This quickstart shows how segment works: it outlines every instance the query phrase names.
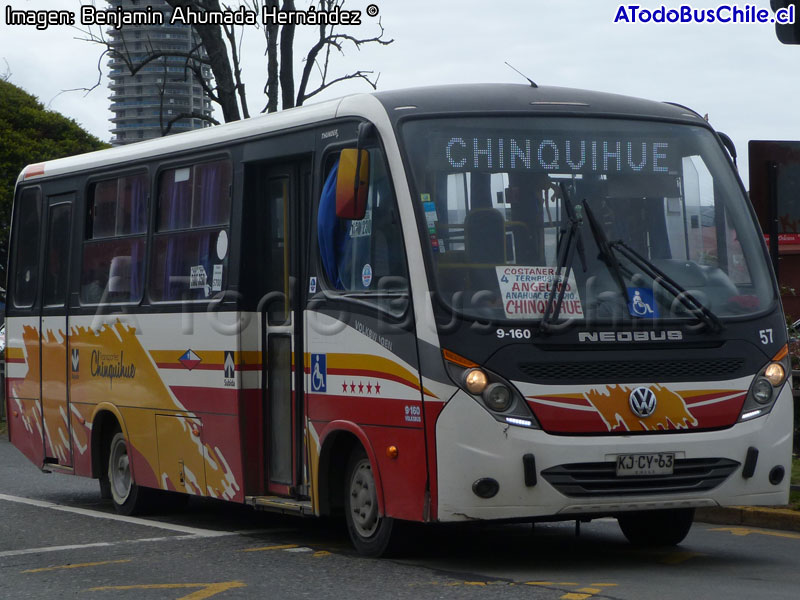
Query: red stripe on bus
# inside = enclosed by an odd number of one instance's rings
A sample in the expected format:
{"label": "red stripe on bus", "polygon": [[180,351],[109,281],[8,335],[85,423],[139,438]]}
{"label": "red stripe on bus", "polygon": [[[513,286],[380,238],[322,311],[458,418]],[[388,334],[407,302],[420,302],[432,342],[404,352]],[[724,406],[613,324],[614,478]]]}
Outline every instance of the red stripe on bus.
{"label": "red stripe on bus", "polygon": [[39,163],[30,165],[26,168],[23,175],[23,179],[27,179],[31,177],[44,175],[45,171],[45,163]]}
{"label": "red stripe on bus", "polygon": [[[206,364],[200,363],[190,369],[181,363],[169,363],[157,362],[156,367],[163,369],[174,369],[197,370],[224,370],[224,364]],[[261,364],[247,364],[245,365],[235,365],[235,371],[256,371],[261,369]]]}

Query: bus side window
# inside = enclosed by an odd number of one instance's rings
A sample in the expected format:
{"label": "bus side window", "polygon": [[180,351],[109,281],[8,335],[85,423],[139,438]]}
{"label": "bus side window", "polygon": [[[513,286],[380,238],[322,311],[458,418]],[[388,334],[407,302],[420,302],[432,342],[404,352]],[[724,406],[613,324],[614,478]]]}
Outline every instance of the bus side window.
{"label": "bus side window", "polygon": [[142,298],[147,221],[147,203],[149,179],[145,173],[100,181],[92,184],[89,193],[86,238],[84,243],[81,279],[81,303],[92,304],[110,302],[137,302]]}
{"label": "bus side window", "polygon": [[232,164],[226,159],[167,170],[160,173],[157,221],[149,289],[151,300],[158,301],[204,300],[225,289],[227,278],[229,228],[231,211]]}
{"label": "bus side window", "polygon": [[391,304],[392,312],[405,310],[406,300],[401,301],[402,306],[398,305],[396,295],[405,298],[408,288],[408,275],[401,227],[392,185],[387,172],[382,152],[374,148],[369,150],[370,182],[364,219],[358,220],[341,219],[336,217],[335,198],[338,161],[329,170],[319,202],[318,215],[318,244],[322,265],[329,287],[341,291],[375,296],[375,301],[385,308],[390,308],[381,296],[388,294],[395,297]]}
{"label": "bus side window", "polygon": [[68,263],[70,255],[72,201],[73,195],[69,194],[70,203],[50,204],[46,251],[44,262],[44,278],[42,283],[43,293],[43,306],[63,306],[66,300],[67,288]]}
{"label": "bus side window", "polygon": [[22,191],[18,205],[18,213],[14,236],[15,251],[14,276],[14,306],[18,308],[30,308],[34,304],[37,292],[41,217],[41,190],[37,188],[29,188]]}

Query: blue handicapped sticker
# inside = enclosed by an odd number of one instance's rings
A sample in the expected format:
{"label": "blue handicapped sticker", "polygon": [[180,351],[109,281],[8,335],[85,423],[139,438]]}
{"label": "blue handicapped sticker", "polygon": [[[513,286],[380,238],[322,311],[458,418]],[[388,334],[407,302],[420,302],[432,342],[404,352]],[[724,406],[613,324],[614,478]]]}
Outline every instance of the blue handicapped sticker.
{"label": "blue handicapped sticker", "polygon": [[659,314],[658,307],[655,301],[653,290],[649,288],[635,288],[629,287],[627,289],[629,301],[628,302],[628,309],[631,316],[639,318],[658,318]]}
{"label": "blue handicapped sticker", "polygon": [[313,392],[320,392],[325,393],[327,388],[327,381],[326,358],[326,354],[311,354],[311,388]]}

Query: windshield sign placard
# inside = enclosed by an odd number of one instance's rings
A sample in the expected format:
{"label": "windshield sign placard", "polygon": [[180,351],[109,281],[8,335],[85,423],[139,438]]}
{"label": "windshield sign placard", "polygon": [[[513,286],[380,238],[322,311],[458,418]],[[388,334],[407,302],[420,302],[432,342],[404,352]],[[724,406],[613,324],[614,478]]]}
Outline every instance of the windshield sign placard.
{"label": "windshield sign placard", "polygon": [[[511,319],[538,319],[542,317],[555,280],[555,267],[541,266],[518,266],[497,266],[496,270],[505,316]],[[574,275],[571,271],[569,277],[565,283],[564,297],[559,315],[563,318],[583,318],[582,305]],[[563,282],[555,284],[557,294]]]}
{"label": "windshield sign placard", "polygon": [[432,146],[433,162],[438,169],[447,170],[521,172],[551,172],[555,173],[667,175],[680,167],[680,157],[678,152],[673,152],[669,141],[665,139],[647,138],[633,138],[629,136],[596,138],[547,134],[542,137],[531,137],[523,135],[471,132],[465,131],[444,135],[437,135]]}

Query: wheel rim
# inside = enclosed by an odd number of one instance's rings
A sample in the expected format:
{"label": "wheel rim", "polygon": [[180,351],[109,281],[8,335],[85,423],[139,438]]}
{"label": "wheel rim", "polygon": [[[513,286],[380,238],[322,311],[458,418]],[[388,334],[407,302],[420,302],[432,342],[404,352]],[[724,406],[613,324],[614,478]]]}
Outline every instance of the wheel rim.
{"label": "wheel rim", "polygon": [[367,538],[372,536],[377,531],[380,520],[373,476],[368,459],[363,459],[357,465],[350,480],[350,507],[353,525],[357,533],[362,537]]}
{"label": "wheel rim", "polygon": [[117,438],[112,445],[109,462],[109,477],[114,498],[120,504],[124,503],[127,499],[131,489],[132,478],[131,477],[130,464],[125,441],[121,438]]}

